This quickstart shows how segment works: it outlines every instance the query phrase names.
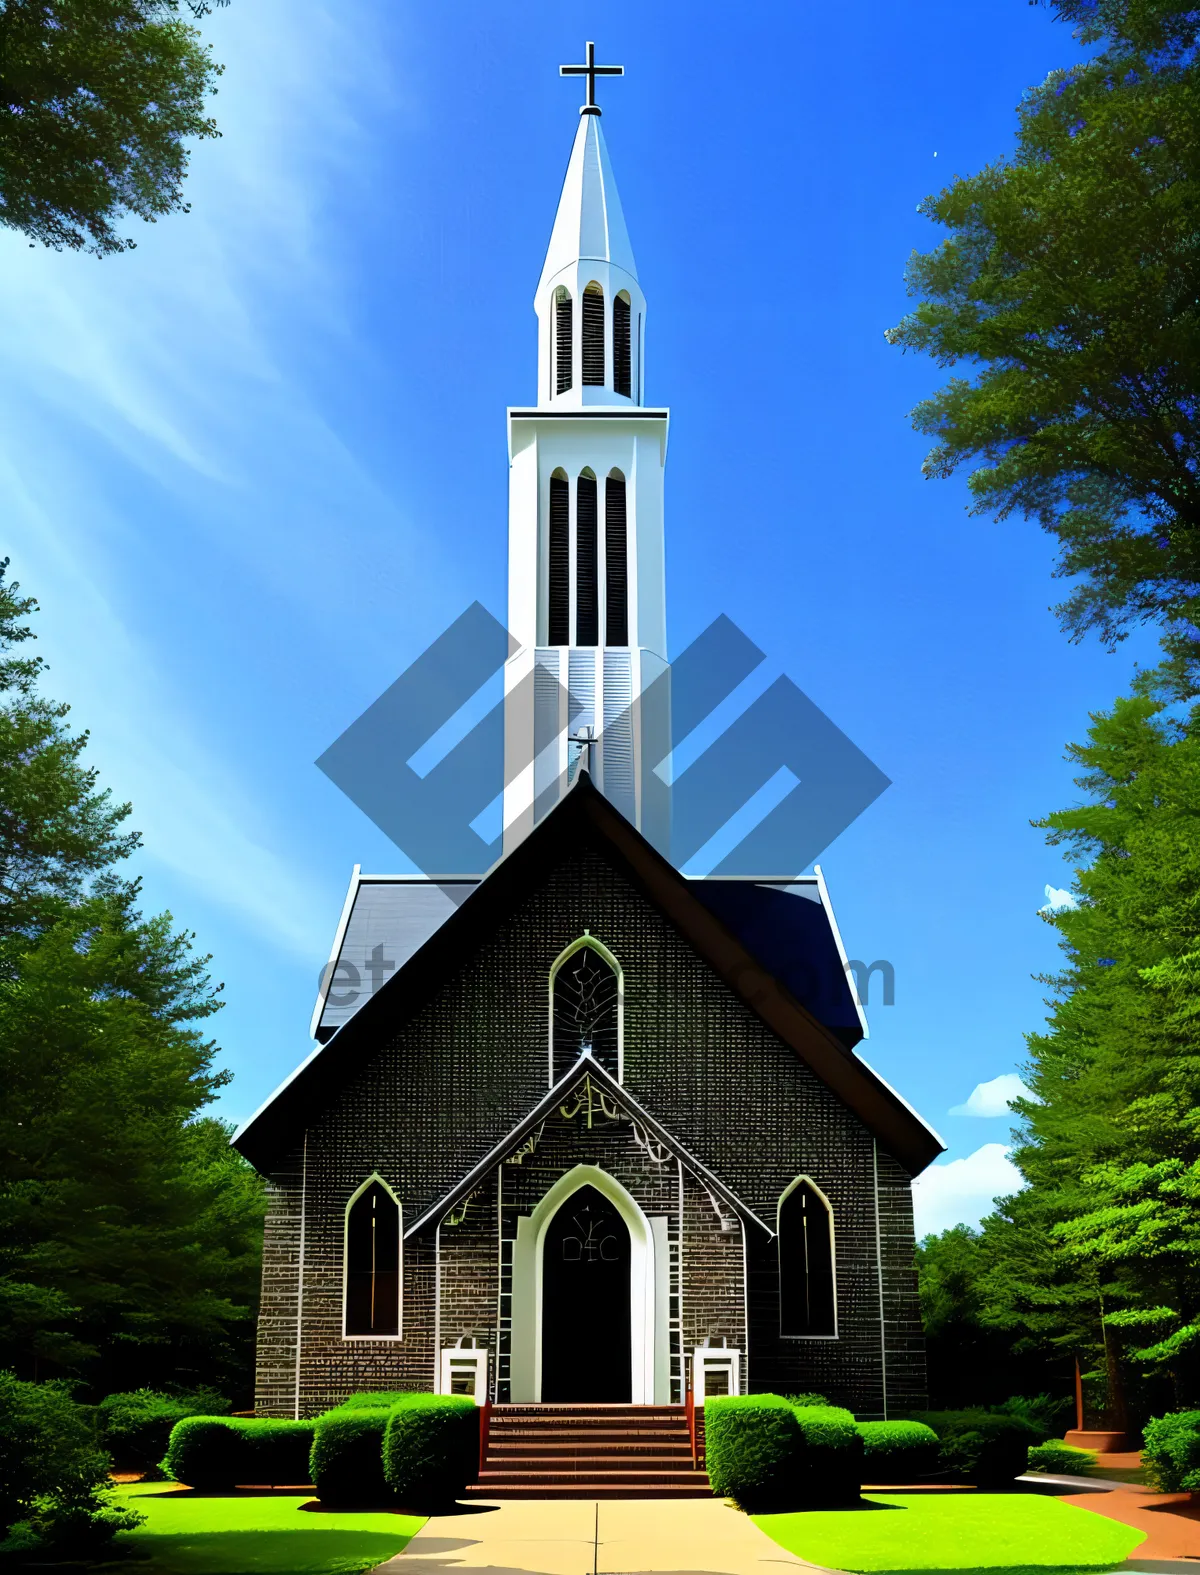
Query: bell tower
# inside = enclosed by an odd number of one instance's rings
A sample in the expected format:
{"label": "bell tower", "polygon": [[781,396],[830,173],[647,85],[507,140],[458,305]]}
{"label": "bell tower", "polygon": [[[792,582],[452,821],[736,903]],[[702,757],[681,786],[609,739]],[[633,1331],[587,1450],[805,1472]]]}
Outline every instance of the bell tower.
{"label": "bell tower", "polygon": [[508,409],[510,475],[509,512],[508,629],[520,646],[506,667],[505,852],[560,798],[582,762],[601,791],[665,854],[668,840],[667,787],[655,770],[668,753],[663,503],[668,411],[644,403],[646,307],[595,100],[595,77],[622,74],[624,68],[596,66],[591,42],[585,65],[561,67],[561,74],[586,76],[587,90],[534,303],[538,324],[538,399],[535,407]]}

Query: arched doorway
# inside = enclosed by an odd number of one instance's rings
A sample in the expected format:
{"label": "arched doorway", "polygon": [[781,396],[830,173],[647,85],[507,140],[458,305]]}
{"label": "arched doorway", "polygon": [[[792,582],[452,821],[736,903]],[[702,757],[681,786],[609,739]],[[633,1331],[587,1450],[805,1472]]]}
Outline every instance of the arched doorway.
{"label": "arched doorway", "polygon": [[566,1197],[548,1224],[542,1241],[541,1401],[628,1403],[631,1399],[632,1366],[630,1309],[632,1244],[629,1228],[616,1206],[593,1185],[583,1185]]}

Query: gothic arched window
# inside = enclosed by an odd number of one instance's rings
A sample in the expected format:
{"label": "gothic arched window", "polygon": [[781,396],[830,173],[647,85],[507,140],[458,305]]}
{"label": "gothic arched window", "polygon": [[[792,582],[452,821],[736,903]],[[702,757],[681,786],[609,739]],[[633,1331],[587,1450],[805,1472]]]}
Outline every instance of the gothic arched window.
{"label": "gothic arched window", "polygon": [[401,1308],[401,1211],[398,1202],[385,1184],[375,1175],[355,1194],[347,1208],[345,1230],[345,1283],[344,1334],[348,1337],[383,1338],[399,1336]]}
{"label": "gothic arched window", "polygon": [[631,303],[628,293],[621,290],[613,300],[613,362],[614,390],[618,394],[630,397],[632,388],[631,367]]}
{"label": "gothic arched window", "polygon": [[778,1215],[778,1239],[780,1299],[780,1332],[783,1337],[829,1336],[836,1335],[833,1220],[828,1201],[810,1180],[802,1177],[793,1182],[780,1200]]}
{"label": "gothic arched window", "polygon": [[603,386],[605,382],[605,304],[603,291],[600,285],[594,281],[586,285],[582,300],[582,385],[587,386]]}
{"label": "gothic arched window", "polygon": [[597,480],[590,468],[585,468],[578,478],[576,501],[576,644],[581,647],[598,645],[599,639],[598,566],[598,513]]}
{"label": "gothic arched window", "polygon": [[554,964],[550,976],[552,1053],[551,1082],[555,1082],[570,1070],[585,1052],[617,1079],[621,1077],[621,1016],[623,984],[620,968],[614,956],[593,939],[586,936],[567,949]]}
{"label": "gothic arched window", "polygon": [[560,468],[551,475],[549,487],[548,555],[548,644],[567,646],[570,642],[569,619],[569,484],[565,473]]}
{"label": "gothic arched window", "polygon": [[606,612],[605,645],[623,646],[629,644],[628,623],[627,510],[625,477],[615,468],[606,479],[605,498],[605,606]]}
{"label": "gothic arched window", "polygon": [[560,394],[572,388],[573,334],[573,303],[571,295],[562,285],[555,290],[554,305],[555,391]]}

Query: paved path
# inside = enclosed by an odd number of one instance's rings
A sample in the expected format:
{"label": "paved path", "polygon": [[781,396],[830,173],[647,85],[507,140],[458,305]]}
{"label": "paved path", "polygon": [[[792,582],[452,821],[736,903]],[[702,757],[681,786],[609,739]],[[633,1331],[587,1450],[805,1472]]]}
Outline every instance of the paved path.
{"label": "paved path", "polygon": [[657,1500],[511,1500],[470,1504],[458,1513],[431,1518],[406,1549],[378,1569],[373,1575],[521,1575],[641,1575],[645,1572],[670,1572],[674,1575],[778,1575],[817,1568],[785,1552],[742,1514],[718,1500]]}

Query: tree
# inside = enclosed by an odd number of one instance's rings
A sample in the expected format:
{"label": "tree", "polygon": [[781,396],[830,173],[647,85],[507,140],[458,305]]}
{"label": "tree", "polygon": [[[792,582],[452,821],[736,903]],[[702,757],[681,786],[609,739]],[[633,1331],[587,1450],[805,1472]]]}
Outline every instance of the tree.
{"label": "tree", "polygon": [[228,1078],[213,1067],[215,1048],[198,1027],[220,1004],[190,935],[175,931],[169,914],[146,919],[138,912],[138,886],[115,868],[137,840],[121,829],[129,806],[114,805],[79,759],[87,738],[67,731],[64,708],[38,695],[39,662],[21,655],[34,603],[5,582],[0,565],[0,999],[0,1340],[0,1362],[27,1377],[79,1371],[107,1389],[155,1381],[244,1381],[257,1278],[263,1202],[257,1177],[229,1147],[226,1127],[201,1112]]}
{"label": "tree", "polygon": [[[116,226],[128,214],[150,222],[167,213],[188,210],[181,191],[188,160],[186,141],[220,135],[203,107],[221,72],[195,28],[180,17],[180,0],[2,0],[0,7],[0,221],[51,248],[87,249],[100,256],[133,248],[135,241],[118,233]],[[196,19],[211,8],[201,0],[189,0],[188,9]]]}
{"label": "tree", "polygon": [[940,367],[975,366],[973,380],[958,375],[914,410],[914,426],[935,440],[923,467],[929,476],[945,476],[967,464],[974,512],[1025,513],[1058,538],[1058,575],[1081,577],[1058,612],[1074,638],[1090,628],[1112,643],[1138,621],[1162,620],[1185,644],[1194,640],[1200,584],[1200,302],[1194,284],[1200,269],[1200,11],[1156,0],[1056,0],[1055,9],[1105,49],[1072,69],[1057,71],[1020,101],[1015,154],[925,200],[922,210],[951,234],[935,251],[910,259],[907,284],[920,303],[888,336],[892,344],[930,354]]}
{"label": "tree", "polygon": [[1041,1349],[1073,1354],[1092,1372],[1110,1423],[1125,1423],[1127,1379],[1151,1396],[1164,1374],[1180,1401],[1200,1399],[1200,1352],[1186,1331],[1200,1316],[1200,1245],[1182,1227],[1200,1157],[1200,1058],[1195,1033],[1200,1001],[1200,705],[1179,713],[1154,692],[1159,675],[1144,674],[1135,693],[1093,718],[1088,741],[1070,748],[1089,802],[1047,817],[1042,825],[1074,861],[1077,905],[1048,916],[1061,938],[1065,960],[1045,1032],[1031,1035],[1025,1079],[1033,1097],[1016,1105],[1022,1122],[1012,1157],[1029,1184],[985,1222],[981,1246],[983,1321]]}

